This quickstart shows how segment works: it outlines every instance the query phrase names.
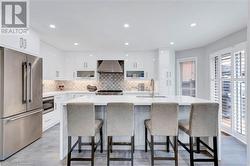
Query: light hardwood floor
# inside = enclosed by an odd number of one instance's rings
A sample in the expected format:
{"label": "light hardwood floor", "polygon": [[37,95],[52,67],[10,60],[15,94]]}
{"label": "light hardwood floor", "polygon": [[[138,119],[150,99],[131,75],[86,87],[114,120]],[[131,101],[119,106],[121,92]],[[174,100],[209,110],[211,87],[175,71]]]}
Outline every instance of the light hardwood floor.
{"label": "light hardwood floor", "polygon": [[[32,144],[11,157],[5,161],[0,163],[0,166],[62,166],[66,165],[66,161],[59,161],[59,126],[55,126],[44,133],[42,138],[38,140]],[[229,136],[224,135],[222,139],[222,161],[220,162],[220,166],[246,166],[246,146],[239,142],[235,139]],[[143,151],[135,151],[135,159],[134,166],[150,166],[150,152],[146,153]],[[179,150],[179,166],[189,166],[189,157],[188,153],[184,150]],[[96,152],[95,165],[98,166],[106,166],[106,151],[102,154],[98,151]],[[155,166],[174,166],[173,161],[156,161]],[[115,166],[130,166],[130,162],[114,162],[110,165]],[[89,162],[74,162],[71,166],[85,166],[90,165]],[[129,152],[114,152],[113,155],[120,155],[129,157]],[[74,152],[73,156],[89,156],[89,152],[84,152],[80,154]],[[156,155],[166,155],[166,152],[156,152]],[[203,163],[195,165],[209,166],[214,164],[201,164]]]}

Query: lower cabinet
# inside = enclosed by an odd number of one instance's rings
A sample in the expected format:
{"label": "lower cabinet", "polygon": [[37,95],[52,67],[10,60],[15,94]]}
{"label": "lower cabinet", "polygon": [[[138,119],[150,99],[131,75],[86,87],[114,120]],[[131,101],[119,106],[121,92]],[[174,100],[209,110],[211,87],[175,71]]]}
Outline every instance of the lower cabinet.
{"label": "lower cabinet", "polygon": [[62,109],[62,105],[59,103],[62,103],[65,99],[65,95],[64,94],[60,95],[54,96],[54,111],[44,114],[43,115],[43,132],[52,127],[56,125],[60,122],[60,112]]}
{"label": "lower cabinet", "polygon": [[43,115],[43,132],[52,127],[56,125],[58,122],[56,119],[56,111],[54,111],[44,114]]}

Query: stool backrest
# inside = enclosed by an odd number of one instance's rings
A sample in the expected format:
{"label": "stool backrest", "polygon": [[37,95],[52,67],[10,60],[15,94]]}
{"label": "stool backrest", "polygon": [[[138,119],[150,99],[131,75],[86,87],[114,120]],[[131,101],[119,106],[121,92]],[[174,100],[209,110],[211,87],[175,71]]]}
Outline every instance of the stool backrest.
{"label": "stool backrest", "polygon": [[201,137],[218,136],[218,128],[219,108],[219,104],[217,103],[199,103],[195,104],[192,104],[191,109],[189,125],[190,127],[190,135],[196,137],[194,136]]}
{"label": "stool backrest", "polygon": [[172,136],[177,136],[178,132],[178,119],[179,105],[176,103],[153,103],[151,107],[151,117],[152,133],[153,135]]}
{"label": "stool backrest", "polygon": [[94,136],[95,134],[95,115],[94,104],[92,103],[70,103],[68,104],[67,105],[67,120],[68,136]]}
{"label": "stool backrest", "polygon": [[134,111],[134,105],[131,103],[108,103],[107,108],[107,136],[132,136],[134,131],[134,115],[133,117]]}

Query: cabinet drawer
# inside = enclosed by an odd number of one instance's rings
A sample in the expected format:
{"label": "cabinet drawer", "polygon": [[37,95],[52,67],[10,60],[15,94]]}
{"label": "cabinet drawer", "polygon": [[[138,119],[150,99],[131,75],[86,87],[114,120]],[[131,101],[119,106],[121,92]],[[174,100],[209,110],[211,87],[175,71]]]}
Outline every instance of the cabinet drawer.
{"label": "cabinet drawer", "polygon": [[44,131],[55,125],[56,123],[55,111],[53,111],[46,114],[43,114],[43,131]]}
{"label": "cabinet drawer", "polygon": [[2,129],[3,131],[3,135],[1,135],[3,140],[3,142],[2,146],[3,152],[1,160],[11,155],[24,147],[28,145],[42,136],[42,124],[41,126],[42,120],[42,111],[32,111],[35,113],[32,113],[32,112],[27,115],[18,117],[18,116],[13,118],[3,120],[4,125]]}

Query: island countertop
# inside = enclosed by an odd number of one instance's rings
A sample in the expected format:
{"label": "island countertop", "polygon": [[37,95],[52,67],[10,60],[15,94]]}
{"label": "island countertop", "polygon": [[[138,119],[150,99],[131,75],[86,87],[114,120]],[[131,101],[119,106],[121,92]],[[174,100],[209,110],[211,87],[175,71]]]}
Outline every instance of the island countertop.
{"label": "island countertop", "polygon": [[193,103],[199,103],[212,102],[211,100],[207,100],[199,98],[197,98],[186,96],[173,96],[157,97],[153,97],[153,98],[148,96],[146,97],[142,96],[124,95],[97,95],[93,96],[86,96],[73,99],[66,101],[65,101],[63,105],[65,105],[68,103],[83,103],[85,102],[94,103],[94,105],[99,106],[104,106],[111,102],[125,102],[132,103],[135,105],[141,105],[145,106],[150,105],[155,102],[162,102],[177,103],[180,105],[190,105]]}

